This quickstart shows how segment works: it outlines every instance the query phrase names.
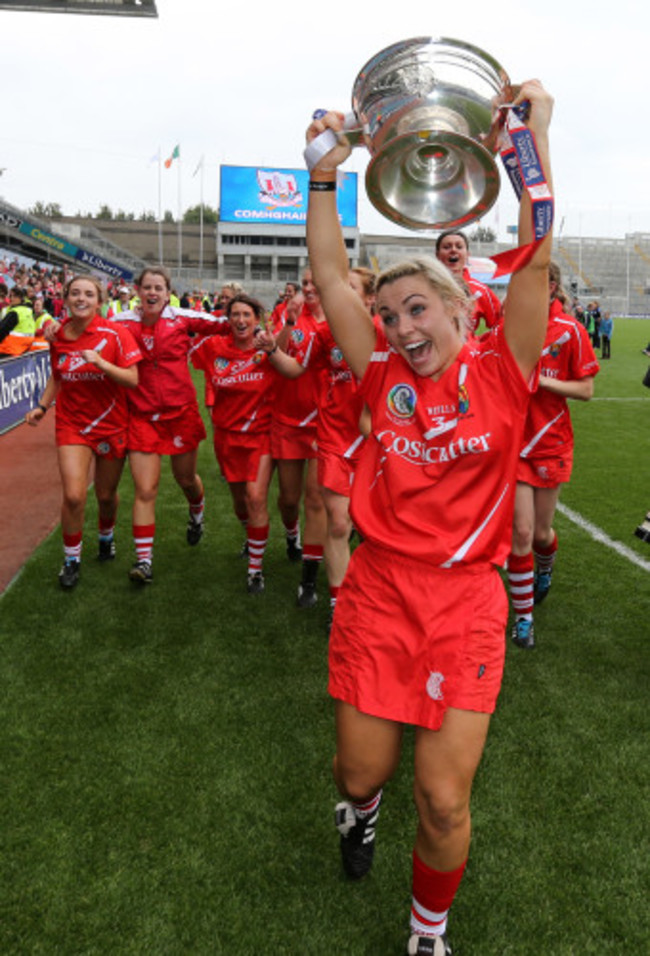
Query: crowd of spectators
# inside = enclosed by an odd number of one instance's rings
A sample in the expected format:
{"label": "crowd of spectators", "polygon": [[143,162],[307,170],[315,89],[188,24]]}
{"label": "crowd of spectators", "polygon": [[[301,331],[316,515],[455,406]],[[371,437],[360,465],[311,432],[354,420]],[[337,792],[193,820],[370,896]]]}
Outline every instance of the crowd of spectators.
{"label": "crowd of spectators", "polygon": [[[60,319],[64,310],[62,290],[74,271],[66,266],[45,265],[9,255],[0,257],[0,361],[36,349],[46,347],[43,337],[43,327],[48,318]],[[224,315],[228,301],[244,290],[238,282],[227,282],[214,294],[202,289],[183,291],[179,296],[174,289],[169,301],[172,305],[218,315]],[[107,296],[101,310],[106,318],[133,307],[139,303],[133,286],[119,279],[106,283]]]}

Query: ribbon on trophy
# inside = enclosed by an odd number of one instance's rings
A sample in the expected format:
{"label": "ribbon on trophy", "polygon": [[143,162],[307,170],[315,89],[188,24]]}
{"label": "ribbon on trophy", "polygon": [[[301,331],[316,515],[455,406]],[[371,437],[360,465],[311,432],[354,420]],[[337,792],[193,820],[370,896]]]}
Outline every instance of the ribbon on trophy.
{"label": "ribbon on trophy", "polygon": [[525,103],[516,107],[507,106],[502,108],[506,113],[504,125],[501,131],[500,157],[519,203],[525,189],[531,199],[534,241],[525,245],[490,256],[486,261],[494,264],[495,268],[490,278],[517,272],[529,262],[541,242],[551,229],[554,213],[554,202],[539,155],[534,134],[526,125],[524,121],[528,114],[529,104]]}

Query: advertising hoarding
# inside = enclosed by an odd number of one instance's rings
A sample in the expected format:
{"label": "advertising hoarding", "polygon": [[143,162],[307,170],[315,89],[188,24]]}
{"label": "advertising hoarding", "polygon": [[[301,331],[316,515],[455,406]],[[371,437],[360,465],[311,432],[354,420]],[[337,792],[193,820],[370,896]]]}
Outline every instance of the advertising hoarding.
{"label": "advertising hoarding", "polygon": [[[307,211],[309,172],[303,170],[269,167],[250,167],[221,165],[220,170],[220,221],[244,224],[305,225]],[[337,188],[337,203],[341,226],[356,228],[358,220],[358,186],[356,173],[341,173]]]}

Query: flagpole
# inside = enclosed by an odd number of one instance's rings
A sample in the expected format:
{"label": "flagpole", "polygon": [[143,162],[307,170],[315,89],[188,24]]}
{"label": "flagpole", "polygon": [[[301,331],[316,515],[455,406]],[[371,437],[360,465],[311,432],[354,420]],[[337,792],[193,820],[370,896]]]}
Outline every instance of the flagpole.
{"label": "flagpole", "polygon": [[178,163],[178,262],[179,280],[180,278],[180,272],[182,264],[182,226],[181,203],[181,161],[180,152],[179,150]]}
{"label": "flagpole", "polygon": [[204,211],[203,207],[204,197],[204,158],[202,155],[201,162],[200,193],[200,238],[199,261],[199,273],[200,281],[202,284],[203,278],[203,257],[204,225]]}
{"label": "flagpole", "polygon": [[160,265],[164,265],[163,250],[162,221],[162,153],[161,148],[159,145],[158,154],[158,257]]}

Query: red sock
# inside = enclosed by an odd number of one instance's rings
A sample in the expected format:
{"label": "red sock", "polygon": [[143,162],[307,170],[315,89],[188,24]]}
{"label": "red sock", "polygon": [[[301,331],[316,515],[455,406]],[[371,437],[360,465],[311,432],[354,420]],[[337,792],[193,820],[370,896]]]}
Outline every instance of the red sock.
{"label": "red sock", "polygon": [[300,534],[300,524],[298,517],[294,522],[289,524],[283,521],[286,537],[292,540],[296,540]]}
{"label": "red sock", "polygon": [[303,544],[303,561],[312,561],[321,562],[323,558],[323,546],[314,544]]}
{"label": "red sock", "polygon": [[534,561],[532,551],[522,556],[511,553],[508,558],[508,577],[510,593],[513,609],[517,619],[525,618],[532,619],[534,600]]}
{"label": "red sock", "polygon": [[109,520],[99,517],[98,526],[99,537],[104,540],[109,540],[113,538],[115,526],[115,519],[113,518]]}
{"label": "red sock", "polygon": [[152,563],[153,547],[155,532],[155,523],[148,525],[133,525],[132,529],[136,553],[136,560],[140,562]]}
{"label": "red sock", "polygon": [[249,525],[247,530],[249,559],[248,564],[248,573],[254,573],[261,572],[262,568],[264,553],[268,539],[269,529],[269,524],[262,527],[256,528]]}
{"label": "red sock", "polygon": [[203,518],[205,502],[205,498],[202,493],[196,501],[188,500],[190,514],[193,520],[197,523],[202,522]]}
{"label": "red sock", "polygon": [[552,571],[555,560],[558,547],[558,541],[557,536],[554,532],[554,537],[552,543],[546,547],[533,542],[533,551],[538,573],[548,573]]}
{"label": "red sock", "polygon": [[465,870],[466,860],[457,869],[447,872],[434,870],[423,863],[414,850],[413,857],[413,895],[411,915],[411,931],[418,934],[432,936],[444,934],[446,928],[448,913]]}
{"label": "red sock", "polygon": [[63,533],[64,556],[66,561],[75,560],[80,562],[82,546],[82,532],[80,532],[71,534]]}

